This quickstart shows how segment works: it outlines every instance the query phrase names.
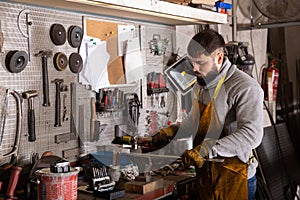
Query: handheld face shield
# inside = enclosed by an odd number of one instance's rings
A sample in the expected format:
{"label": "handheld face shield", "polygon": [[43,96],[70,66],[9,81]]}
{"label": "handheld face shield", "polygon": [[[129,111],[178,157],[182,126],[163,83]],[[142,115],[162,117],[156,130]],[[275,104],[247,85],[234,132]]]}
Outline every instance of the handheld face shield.
{"label": "handheld face shield", "polygon": [[183,95],[189,92],[192,88],[197,79],[197,78],[193,70],[193,66],[187,55],[184,55],[184,56],[174,63],[164,71],[164,72],[173,85],[180,91]]}

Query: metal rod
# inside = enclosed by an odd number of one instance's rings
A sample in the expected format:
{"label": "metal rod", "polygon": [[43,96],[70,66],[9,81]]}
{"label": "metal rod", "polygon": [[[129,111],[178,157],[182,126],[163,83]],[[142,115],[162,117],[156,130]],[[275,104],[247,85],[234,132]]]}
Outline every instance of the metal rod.
{"label": "metal rod", "polygon": [[292,26],[298,26],[300,25],[300,21],[292,21],[288,22],[281,22],[271,23],[267,23],[261,24],[263,23],[257,23],[256,25],[250,24],[241,24],[238,26],[238,30],[240,31],[244,31],[258,29],[259,29],[276,28]]}
{"label": "metal rod", "polygon": [[232,0],[232,41],[236,41],[237,33],[237,15],[236,11],[237,5],[237,0]]}

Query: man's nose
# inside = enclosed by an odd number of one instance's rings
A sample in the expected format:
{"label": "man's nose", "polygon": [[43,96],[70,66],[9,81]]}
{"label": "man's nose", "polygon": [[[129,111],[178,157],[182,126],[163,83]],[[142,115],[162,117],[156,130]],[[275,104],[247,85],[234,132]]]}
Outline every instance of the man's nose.
{"label": "man's nose", "polygon": [[193,65],[193,70],[194,72],[198,72],[199,70],[199,65],[195,63]]}

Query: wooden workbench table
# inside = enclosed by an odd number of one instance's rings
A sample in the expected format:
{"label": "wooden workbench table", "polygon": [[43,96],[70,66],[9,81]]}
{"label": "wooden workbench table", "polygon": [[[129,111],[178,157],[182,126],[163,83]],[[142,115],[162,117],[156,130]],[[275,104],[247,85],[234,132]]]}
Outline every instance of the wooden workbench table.
{"label": "wooden workbench table", "polygon": [[[191,176],[183,175],[177,175],[179,176],[173,175],[168,175],[160,178],[164,179],[163,180],[163,185],[162,187],[151,192],[149,192],[145,194],[141,194],[133,193],[126,192],[124,197],[118,198],[118,200],[126,200],[130,199],[135,200],[150,200],[166,196],[171,196],[174,190],[174,186],[179,182],[186,180],[188,180],[192,178]],[[96,200],[105,199],[103,198],[94,196],[92,193],[88,193],[80,191],[78,191],[78,200]]]}

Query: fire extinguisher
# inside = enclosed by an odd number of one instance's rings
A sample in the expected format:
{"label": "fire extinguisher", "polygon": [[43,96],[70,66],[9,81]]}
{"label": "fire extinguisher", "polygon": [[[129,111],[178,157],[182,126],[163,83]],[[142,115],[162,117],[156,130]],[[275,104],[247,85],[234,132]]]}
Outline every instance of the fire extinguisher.
{"label": "fire extinguisher", "polygon": [[272,101],[276,101],[278,87],[279,71],[276,67],[276,60],[271,60],[270,65],[269,67],[263,69],[262,72],[262,82],[261,82],[263,90],[264,90],[264,99],[267,100]]}

